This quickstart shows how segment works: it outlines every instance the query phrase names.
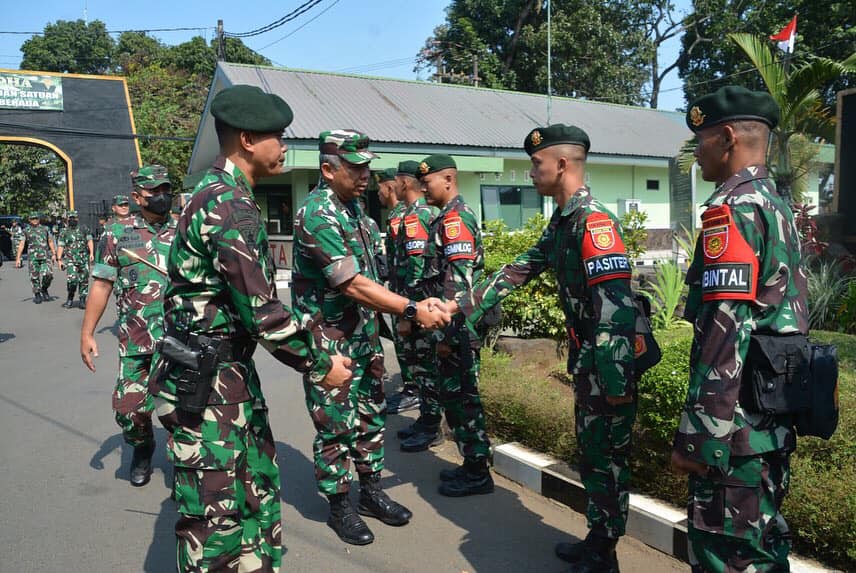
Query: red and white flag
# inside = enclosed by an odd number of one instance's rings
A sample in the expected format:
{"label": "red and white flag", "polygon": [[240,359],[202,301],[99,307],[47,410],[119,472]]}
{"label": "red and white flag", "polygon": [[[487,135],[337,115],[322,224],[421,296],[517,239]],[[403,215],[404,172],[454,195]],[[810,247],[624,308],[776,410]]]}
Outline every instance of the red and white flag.
{"label": "red and white flag", "polygon": [[776,41],[779,48],[786,53],[793,53],[794,49],[796,32],[797,16],[795,14],[791,21],[777,34],[770,36],[770,39]]}

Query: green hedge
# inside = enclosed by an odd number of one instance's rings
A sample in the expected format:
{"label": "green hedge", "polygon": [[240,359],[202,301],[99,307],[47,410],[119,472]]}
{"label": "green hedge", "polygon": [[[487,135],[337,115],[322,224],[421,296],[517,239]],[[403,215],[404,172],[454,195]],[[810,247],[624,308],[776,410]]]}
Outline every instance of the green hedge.
{"label": "green hedge", "polygon": [[[814,338],[838,345],[841,361],[840,397],[841,419],[837,433],[830,441],[799,437],[798,448],[793,457],[791,487],[783,512],[794,534],[796,548],[800,553],[814,556],[845,570],[856,570],[856,404],[856,336],[816,331]],[[526,356],[513,357],[495,353],[483,352],[481,390],[490,432],[502,440],[515,441],[573,463],[576,449],[573,413],[573,394],[561,360],[556,360],[548,375],[544,375],[543,358],[539,363]],[[689,352],[692,328],[683,327],[656,334],[664,353],[663,361],[648,372],[640,382],[640,410],[634,434],[634,452],[632,458],[634,489],[684,507],[686,498],[686,478],[669,471],[671,443],[687,389]]]}

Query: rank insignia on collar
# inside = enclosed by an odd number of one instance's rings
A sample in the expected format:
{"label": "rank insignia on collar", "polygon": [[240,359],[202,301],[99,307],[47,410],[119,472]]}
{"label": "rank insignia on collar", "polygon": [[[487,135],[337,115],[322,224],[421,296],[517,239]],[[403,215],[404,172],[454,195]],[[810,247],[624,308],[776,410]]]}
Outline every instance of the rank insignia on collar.
{"label": "rank insignia on collar", "polygon": [[537,146],[541,144],[542,142],[542,137],[540,133],[540,131],[536,130],[532,132],[530,139],[533,146]]}
{"label": "rank insignia on collar", "polygon": [[430,169],[430,168],[426,162],[422,162],[419,167],[420,173],[424,174],[423,175],[428,173]]}
{"label": "rank insignia on collar", "polygon": [[705,119],[705,115],[702,111],[698,106],[694,106],[690,111],[690,120],[694,126],[698,127],[703,124]]}

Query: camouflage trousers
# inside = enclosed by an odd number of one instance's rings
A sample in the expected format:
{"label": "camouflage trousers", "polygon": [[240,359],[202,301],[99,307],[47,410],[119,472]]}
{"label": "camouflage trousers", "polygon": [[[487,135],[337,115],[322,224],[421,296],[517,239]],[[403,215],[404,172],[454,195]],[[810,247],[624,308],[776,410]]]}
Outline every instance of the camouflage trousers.
{"label": "camouflage trousers", "polygon": [[148,392],[148,376],[153,355],[141,355],[119,356],[119,371],[116,385],[112,399],[112,405],[117,423],[122,429],[124,441],[133,447],[152,443],[154,439],[152,427],[152,413],[154,409],[153,397]]}
{"label": "camouflage trousers", "polygon": [[468,369],[464,367],[456,346],[451,354],[444,358],[437,357],[437,388],[439,400],[449,426],[452,431],[460,453],[467,461],[471,462],[490,458],[490,443],[485,428],[485,418],[479,392],[480,354],[478,350],[472,351],[472,364]]}
{"label": "camouflage trousers", "polygon": [[399,334],[397,329],[400,318],[392,314],[393,334],[393,339],[397,361],[399,365],[403,386],[406,388],[415,386],[414,377],[410,364],[408,360],[407,349],[407,339]]}
{"label": "camouflage trousers", "polygon": [[415,383],[419,389],[420,401],[420,416],[439,421],[442,416],[443,409],[440,402],[439,390],[437,385],[438,381],[437,362],[434,345],[433,332],[418,328],[406,339],[407,347],[407,359],[411,367]]}
{"label": "camouflage trousers", "polygon": [[38,259],[34,260],[30,259],[28,264],[30,281],[31,281],[32,289],[34,294],[41,292],[49,287],[53,279],[53,274],[50,266],[47,260],[43,259]]}
{"label": "camouflage trousers", "polygon": [[[604,414],[601,410],[587,407],[585,397],[577,395],[575,402],[575,427],[580,461],[579,466],[581,479],[587,494],[587,519],[589,530],[598,535],[615,539],[625,534],[629,505],[629,487],[630,473],[629,460],[632,428],[636,418],[637,406],[635,402],[614,407],[612,414]],[[597,376],[593,373],[585,376]]]}
{"label": "camouflage trousers", "polygon": [[331,389],[321,385],[312,383],[304,375],[304,385],[306,405],[317,433],[313,444],[315,473],[319,491],[326,495],[348,492],[352,479],[350,464],[352,460],[358,474],[369,474],[381,471],[384,466],[384,438],[386,411],[386,404],[382,383],[384,370],[382,353],[352,359],[351,369],[354,376],[349,385]]}
{"label": "camouflage trousers", "polygon": [[82,260],[68,260],[66,264],[67,286],[68,290],[77,289],[80,296],[87,296],[89,287],[89,266],[88,261]]}
{"label": "camouflage trousers", "polygon": [[280,479],[275,444],[268,422],[267,408],[261,399],[232,404],[209,405],[200,416],[177,409],[177,404],[159,396],[156,400],[158,417],[170,435],[167,451],[168,458],[175,466],[174,496],[180,516],[175,527],[177,546],[177,570],[183,573],[226,572],[275,572],[280,570],[282,558],[281,539]]}
{"label": "camouflage trousers", "polygon": [[718,476],[703,478],[693,476],[689,478],[688,537],[691,545],[690,560],[694,572],[716,573],[748,571],[767,572],[789,571],[788,556],[791,545],[791,534],[780,509],[788,489],[790,477],[789,452],[777,451],[749,457],[732,457],[725,477]]}

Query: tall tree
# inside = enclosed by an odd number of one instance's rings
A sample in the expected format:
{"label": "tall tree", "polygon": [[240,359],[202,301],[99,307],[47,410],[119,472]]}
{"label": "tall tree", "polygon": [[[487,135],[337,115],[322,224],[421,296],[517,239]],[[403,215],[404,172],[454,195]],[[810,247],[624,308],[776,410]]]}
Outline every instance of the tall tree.
{"label": "tall tree", "polygon": [[53,211],[65,204],[66,179],[65,181],[66,165],[53,151],[37,146],[5,143],[0,145],[0,213],[25,215],[29,211]]}
{"label": "tall tree", "polygon": [[[474,84],[476,67],[481,86],[546,93],[547,19],[545,0],[453,0],[447,10],[446,22],[435,29],[417,58],[417,70],[435,69],[435,78],[441,82]],[[649,14],[640,11],[640,3],[617,0],[590,2],[583,0],[553,0],[552,7],[553,94],[638,104],[644,100],[642,90],[648,75],[647,64],[652,46],[640,24]]]}
{"label": "tall tree", "polygon": [[47,24],[42,35],[32,37],[24,42],[20,49],[24,55],[20,65],[22,69],[68,73],[97,74],[107,74],[113,69],[113,52],[116,44],[107,31],[104,23],[98,20],[87,23],[82,20],[70,21],[59,20],[52,24]]}
{"label": "tall tree", "polygon": [[[207,44],[203,37],[197,36],[188,41],[170,48],[165,57],[165,62],[178,69],[194,74],[200,74],[209,78],[213,77],[217,61],[216,39]],[[225,38],[225,61],[229,62],[259,65],[271,65],[270,60],[248,48],[239,38]]]}
{"label": "tall tree", "polygon": [[143,32],[131,31],[124,32],[119,36],[114,54],[114,63],[119,72],[126,75],[136,70],[156,63],[161,64],[165,62],[169,48],[157,39]]}
{"label": "tall tree", "polygon": [[[693,0],[693,12],[688,18],[688,29],[683,39],[678,73],[685,83],[684,94],[688,101],[727,84],[738,84],[753,89],[763,89],[762,80],[737,44],[725,39],[729,33],[748,33],[766,37],[777,32],[798,12],[797,38],[795,56],[799,58],[814,55],[842,61],[856,50],[856,21],[853,17],[853,1],[816,0]],[[818,87],[822,92],[825,103],[833,105],[836,90],[855,86],[853,78],[842,77]]]}

